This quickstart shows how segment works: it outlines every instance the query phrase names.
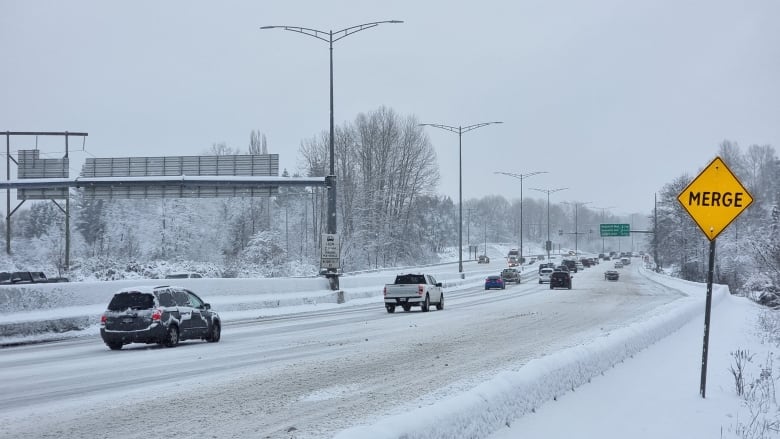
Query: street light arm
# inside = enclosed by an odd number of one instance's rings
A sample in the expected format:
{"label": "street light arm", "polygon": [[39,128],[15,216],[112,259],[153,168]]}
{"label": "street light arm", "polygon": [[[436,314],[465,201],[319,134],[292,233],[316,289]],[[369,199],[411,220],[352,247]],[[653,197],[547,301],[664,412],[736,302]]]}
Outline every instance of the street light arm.
{"label": "street light arm", "polygon": [[[385,20],[387,21],[372,22],[353,26],[336,31],[332,32],[334,37],[332,42],[335,42],[346,37],[347,36],[363,30],[378,26],[380,24],[388,23],[393,24],[399,24],[404,22],[401,20]],[[335,36],[339,34],[342,34],[336,38]]]}
{"label": "street light arm", "polygon": [[460,127],[457,127],[439,124],[432,124],[425,123],[421,124],[418,124],[418,126],[428,126],[442,129],[450,131],[456,133],[460,134],[462,132],[461,131]]}
{"label": "street light arm", "polygon": [[293,26],[280,25],[276,26],[264,26],[260,27],[261,30],[272,29],[281,29],[294,32],[299,33],[313,37],[329,43],[331,42],[329,32],[322,31],[315,29]]}
{"label": "street light arm", "polygon": [[530,188],[530,189],[544,193],[549,194],[547,195],[560,191],[569,189],[567,188],[545,189],[537,188]]}
{"label": "street light arm", "polygon": [[494,121],[492,122],[488,122],[480,123],[464,127],[461,128],[462,132],[464,133],[481,127],[493,124],[501,124],[504,122],[498,121]]}
{"label": "street light arm", "polygon": [[429,126],[446,130],[459,134],[462,134],[472,130],[493,124],[499,124],[504,123],[499,121],[495,121],[493,122],[485,122],[471,125],[463,127],[458,127],[440,124],[427,124],[429,123],[418,124],[418,126]]}
{"label": "street light arm", "polygon": [[[323,31],[315,29],[296,26],[279,25],[269,26],[263,26],[259,28],[263,30],[270,29],[281,29],[299,33],[313,37],[329,43],[331,44],[347,36],[360,31],[378,26],[379,24],[388,23],[404,23],[400,20],[386,20],[388,21],[383,21],[360,24],[336,31]],[[334,37],[339,34],[341,36]]]}
{"label": "street light arm", "polygon": [[534,176],[539,174],[548,173],[548,171],[535,171],[523,174],[512,173],[510,172],[505,172],[495,171],[494,174],[500,174],[509,176],[522,180],[528,177]]}

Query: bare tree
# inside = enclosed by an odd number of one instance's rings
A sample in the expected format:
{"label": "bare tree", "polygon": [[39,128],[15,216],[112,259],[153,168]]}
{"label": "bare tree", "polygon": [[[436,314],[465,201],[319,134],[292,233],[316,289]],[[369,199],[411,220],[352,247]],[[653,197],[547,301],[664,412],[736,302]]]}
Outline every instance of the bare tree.
{"label": "bare tree", "polygon": [[252,130],[250,134],[250,141],[248,149],[248,153],[253,155],[268,154],[267,142],[266,135],[258,130],[259,131]]}

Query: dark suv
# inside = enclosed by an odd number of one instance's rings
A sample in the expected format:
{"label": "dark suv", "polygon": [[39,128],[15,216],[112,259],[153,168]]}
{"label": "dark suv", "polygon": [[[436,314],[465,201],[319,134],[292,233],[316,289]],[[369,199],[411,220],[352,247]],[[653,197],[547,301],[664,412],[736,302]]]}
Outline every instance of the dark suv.
{"label": "dark suv", "polygon": [[219,315],[211,309],[210,304],[206,303],[195,294],[184,288],[172,286],[159,286],[155,287],[142,286],[122,289],[114,295],[101,319],[100,337],[111,350],[120,350],[124,344],[135,343],[158,343],[168,347],[175,346],[181,341],[189,339],[201,339],[211,342],[218,342],[221,337],[221,321]]}
{"label": "dark suv", "polygon": [[551,274],[550,281],[550,289],[559,288],[565,288],[572,289],[572,280],[569,272],[563,271],[555,271]]}

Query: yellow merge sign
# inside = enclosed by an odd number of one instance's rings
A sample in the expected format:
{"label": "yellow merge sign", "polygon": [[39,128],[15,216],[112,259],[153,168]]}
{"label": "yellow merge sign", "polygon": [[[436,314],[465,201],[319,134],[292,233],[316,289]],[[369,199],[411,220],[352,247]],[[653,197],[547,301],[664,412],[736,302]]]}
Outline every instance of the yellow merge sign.
{"label": "yellow merge sign", "polygon": [[725,164],[720,157],[716,157],[678,196],[678,200],[711,242],[738,216],[752,203],[753,198]]}

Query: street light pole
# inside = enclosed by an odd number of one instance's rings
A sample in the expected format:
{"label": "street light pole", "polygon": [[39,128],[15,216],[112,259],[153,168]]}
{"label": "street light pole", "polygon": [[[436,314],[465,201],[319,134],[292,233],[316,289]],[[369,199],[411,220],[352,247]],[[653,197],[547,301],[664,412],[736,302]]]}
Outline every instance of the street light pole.
{"label": "street light pole", "polygon": [[580,234],[578,228],[578,207],[581,205],[589,204],[592,202],[562,202],[566,204],[574,205],[575,209],[575,233],[574,231],[575,237],[575,259],[578,255],[578,235]]}
{"label": "street light pole", "polygon": [[520,173],[498,172],[493,172],[496,174],[500,174],[510,176],[516,178],[520,180],[520,250],[520,260],[522,265],[524,260],[523,245],[523,181],[525,178],[544,173],[547,173],[547,171],[534,171],[524,174]]}
{"label": "street light pole", "polygon": [[[470,236],[470,225],[471,221],[470,219],[472,210],[473,211],[477,209],[472,208],[468,208],[467,210],[468,214],[467,221],[467,245],[469,249],[469,259],[471,255]],[[476,256],[476,251],[475,253],[475,258]]]}
{"label": "street light pole", "polygon": [[[334,97],[333,64],[333,43],[357,32],[375,27],[381,24],[389,23],[393,24],[402,23],[404,21],[396,20],[372,22],[353,26],[336,31],[330,30],[326,32],[310,28],[283,25],[265,26],[260,27],[260,29],[281,29],[294,32],[313,37],[326,42],[329,44],[330,59],[330,105],[329,174],[327,177],[328,199],[327,211],[327,234],[337,234],[336,186],[335,165],[335,152],[334,141],[335,137],[334,118]],[[336,277],[336,286],[338,282]],[[332,269],[328,270],[333,273]]]}
{"label": "street light pole", "polygon": [[462,190],[462,134],[476,129],[482,127],[493,124],[501,124],[501,121],[494,121],[475,124],[467,126],[451,126],[439,124],[426,124],[428,123],[419,124],[419,126],[429,126],[442,129],[453,132],[458,134],[459,140],[459,273],[463,273],[462,242],[462,226],[463,220],[462,216],[463,211]]}
{"label": "street light pole", "polygon": [[534,190],[548,194],[547,195],[547,241],[545,246],[547,253],[547,258],[548,262],[549,262],[552,245],[550,238],[550,194],[560,191],[568,189],[568,188],[545,189],[537,188],[530,188]]}

